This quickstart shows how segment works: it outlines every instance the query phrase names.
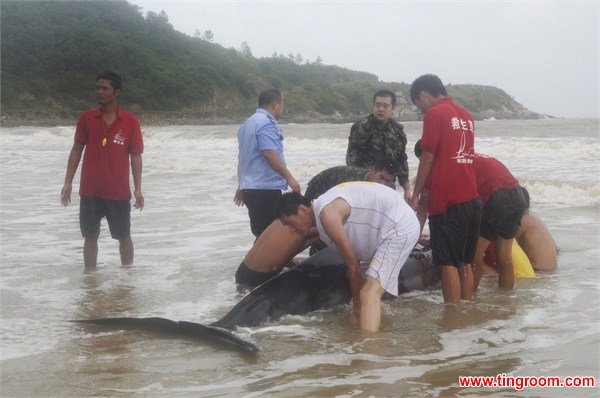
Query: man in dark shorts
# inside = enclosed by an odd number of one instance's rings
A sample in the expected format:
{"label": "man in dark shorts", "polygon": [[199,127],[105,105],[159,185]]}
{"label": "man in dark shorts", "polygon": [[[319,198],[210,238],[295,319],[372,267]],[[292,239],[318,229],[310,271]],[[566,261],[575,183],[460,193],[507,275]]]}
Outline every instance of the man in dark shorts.
{"label": "man in dark shorts", "polygon": [[250,220],[251,232],[257,237],[275,220],[272,211],[275,202],[288,187],[296,192],[300,192],[300,185],[287,168],[284,156],[283,145],[283,134],[277,122],[284,111],[284,100],[282,95],[278,90],[270,89],[263,91],[259,94],[258,109],[239,128],[237,133],[238,143],[238,186],[233,199],[236,205],[247,207]]}
{"label": "man in dark shorts", "polygon": [[319,239],[316,230],[313,239],[294,234],[278,220],[275,220],[261,233],[245,256],[235,273],[235,280],[237,284],[246,287],[253,288],[276,276],[287,266],[296,265],[293,261],[295,256],[309,246],[314,241]]}
{"label": "man in dark shorts", "polygon": [[138,119],[118,106],[117,101],[121,91],[121,78],[113,72],[105,71],[97,76],[95,90],[100,107],[82,113],[77,124],[73,146],[69,155],[65,181],[61,193],[61,204],[66,207],[71,201],[72,182],[83,154],[83,161],[79,193],[81,198],[80,203],[80,227],[84,242],[83,255],[85,268],[95,268],[97,263],[98,245],[101,218],[106,217],[112,238],[119,240],[119,249],[122,266],[133,264],[134,248],[130,233],[131,193],[129,182],[130,160],[134,184],[135,208],[142,210],[144,206],[144,198],[141,191],[143,140]]}
{"label": "man in dark shorts", "polygon": [[473,164],[475,127],[473,118],[469,112],[455,103],[452,98],[447,96],[447,91],[440,79],[436,75],[427,74],[418,78],[412,83],[410,91],[412,102],[424,113],[423,124],[423,132],[420,145],[422,152],[411,202],[413,209],[417,209],[423,192],[427,190],[430,237],[433,259],[433,263],[441,267],[442,290],[445,303],[459,304],[461,299],[470,300],[473,294],[473,275],[471,265],[476,249],[481,217],[481,202],[479,198]]}
{"label": "man in dark shorts", "polygon": [[472,159],[476,172],[478,191],[483,204],[483,210],[480,231],[474,263],[474,290],[477,290],[484,263],[484,254],[490,243],[494,241],[494,248],[499,276],[499,288],[512,289],[514,285],[514,270],[512,258],[512,251],[513,241],[520,227],[522,217],[528,206],[526,195],[516,179],[502,162],[494,158],[478,154]]}

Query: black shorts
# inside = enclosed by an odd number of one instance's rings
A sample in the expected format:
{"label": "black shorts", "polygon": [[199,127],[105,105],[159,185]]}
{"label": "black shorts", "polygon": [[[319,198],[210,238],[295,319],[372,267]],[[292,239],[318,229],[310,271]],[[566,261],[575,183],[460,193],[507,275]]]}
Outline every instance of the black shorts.
{"label": "black shorts", "polygon": [[278,275],[280,272],[278,271],[270,273],[266,273],[254,271],[247,267],[243,261],[242,261],[237,270],[235,276],[235,280],[237,284],[244,285],[252,288],[256,287]]}
{"label": "black shorts", "polygon": [[243,189],[242,194],[245,206],[247,207],[250,220],[251,230],[253,234],[257,237],[275,220],[274,213],[274,206],[277,200],[282,194],[281,190],[246,189],[245,189]]}
{"label": "black shorts", "polygon": [[493,193],[489,200],[483,208],[480,235],[489,241],[493,241],[499,237],[506,239],[511,239],[515,237],[516,233],[520,226],[522,217],[524,212],[527,208],[526,198],[521,187],[507,189],[501,189]]}
{"label": "black shorts", "polygon": [[131,208],[131,204],[129,200],[106,200],[93,197],[81,197],[80,202],[80,211],[79,215],[81,232],[83,237],[93,236],[99,231],[101,219],[106,217],[112,239],[122,240],[130,235],[130,228],[131,224],[130,220]]}
{"label": "black shorts", "polygon": [[481,200],[477,198],[467,202],[451,206],[444,213],[429,217],[429,224],[432,254],[432,262],[436,265],[453,265],[459,267],[472,262],[475,254],[479,233],[482,211]]}
{"label": "black shorts", "polygon": [[522,191],[525,198],[526,204],[527,209],[529,209],[530,205],[530,196],[528,191],[525,187],[521,186],[520,186]]}

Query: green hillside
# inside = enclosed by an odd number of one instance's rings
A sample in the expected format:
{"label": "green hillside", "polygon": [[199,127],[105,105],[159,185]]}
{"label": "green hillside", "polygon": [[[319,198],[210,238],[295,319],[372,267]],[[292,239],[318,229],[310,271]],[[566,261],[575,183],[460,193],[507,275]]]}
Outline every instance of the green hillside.
{"label": "green hillside", "polygon": [[[123,91],[120,104],[153,123],[189,121],[200,123],[223,122],[239,122],[255,108],[258,93],[263,89],[274,87],[282,90],[286,98],[285,121],[350,121],[370,111],[371,96],[377,89],[388,88],[399,94],[398,116],[403,120],[414,120],[418,117],[413,106],[407,100],[409,87],[406,83],[380,82],[374,74],[313,62],[299,63],[297,59],[280,55],[267,58],[254,58],[249,51],[228,49],[204,39],[189,36],[174,30],[166,14],[148,13],[144,16],[138,7],[121,0],[107,1],[19,1],[4,0],[0,3],[1,51],[1,108],[3,125],[25,122],[75,120],[80,111],[95,106],[94,77],[102,70],[111,68],[123,77]],[[515,118],[532,118],[540,116],[527,110],[499,88],[471,85],[449,87],[450,94],[480,117]]]}

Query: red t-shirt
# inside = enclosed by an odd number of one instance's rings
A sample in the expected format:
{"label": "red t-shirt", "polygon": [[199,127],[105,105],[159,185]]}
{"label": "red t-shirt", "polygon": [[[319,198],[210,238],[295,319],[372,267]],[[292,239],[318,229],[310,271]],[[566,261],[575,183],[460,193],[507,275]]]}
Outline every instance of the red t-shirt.
{"label": "red t-shirt", "polygon": [[[82,113],[78,121],[75,134],[75,143],[85,146],[82,168],[79,195],[85,197],[94,197],[109,200],[131,200],[131,192],[129,184],[130,154],[139,155],[143,153],[143,140],[138,119],[130,113],[118,108],[116,119],[109,128],[105,127],[100,109],[90,110]],[[106,133],[106,146],[101,145]]]}
{"label": "red t-shirt", "polygon": [[510,188],[514,188],[518,186],[518,182],[505,165],[496,159],[482,154],[477,154],[474,158],[473,164],[476,172],[476,177],[479,195],[484,205],[488,202],[493,193],[500,189]]}
{"label": "red t-shirt", "polygon": [[474,120],[467,110],[459,106],[449,97],[444,97],[436,102],[425,114],[423,122],[423,135],[421,141],[421,148],[425,151],[432,153],[434,158],[427,184],[429,191],[429,215],[432,216],[444,213],[450,206],[466,202],[478,197],[475,173],[473,166],[474,146]]}

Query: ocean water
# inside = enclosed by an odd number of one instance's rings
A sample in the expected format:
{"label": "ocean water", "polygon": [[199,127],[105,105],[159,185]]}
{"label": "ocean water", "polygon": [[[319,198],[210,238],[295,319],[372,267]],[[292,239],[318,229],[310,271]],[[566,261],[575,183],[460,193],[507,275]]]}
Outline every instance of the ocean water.
{"label": "ocean water", "polygon": [[[205,323],[220,319],[241,297],[233,281],[234,272],[253,241],[245,208],[236,207],[232,200],[236,186],[237,126],[173,126],[143,127],[145,142],[143,182],[146,209],[132,212],[132,232],[135,248],[135,265],[121,267],[117,242],[111,239],[103,222],[97,270],[84,272],[78,223],[78,197],[65,209],[59,199],[75,126],[0,128],[0,199],[0,280],[2,317],[0,323],[0,395],[4,397],[314,397],[478,397],[482,396],[529,397],[599,397],[599,388],[468,388],[459,386],[459,376],[578,377],[600,375],[600,248],[600,128],[598,119],[549,119],[524,121],[489,120],[476,123],[476,151],[500,158],[531,193],[532,209],[546,222],[560,249],[558,270],[529,279],[517,279],[514,292],[499,291],[495,279],[485,278],[474,300],[457,307],[444,306],[440,289],[414,292],[383,304],[382,330],[366,337],[349,326],[347,307],[287,318],[252,328],[241,328],[235,332],[258,343],[262,351],[254,358],[197,341],[132,331],[85,328],[67,321],[72,319],[125,316],[154,316]],[[287,164],[304,189],[311,176],[328,167],[344,164],[349,125],[319,124],[295,125],[282,125]],[[411,150],[421,133],[421,123],[406,123],[412,178],[418,163]],[[79,171],[75,178],[74,192],[78,189]]]}

